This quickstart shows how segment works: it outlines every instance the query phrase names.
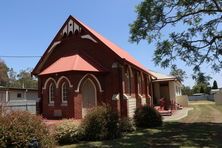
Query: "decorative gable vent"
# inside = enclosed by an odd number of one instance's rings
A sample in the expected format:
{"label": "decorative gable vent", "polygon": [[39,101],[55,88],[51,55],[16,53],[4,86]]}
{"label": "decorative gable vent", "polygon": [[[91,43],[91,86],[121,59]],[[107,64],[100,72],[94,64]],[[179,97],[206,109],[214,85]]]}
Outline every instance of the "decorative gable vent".
{"label": "decorative gable vent", "polygon": [[78,35],[82,29],[82,28],[71,19],[70,19],[66,25],[64,27],[62,31],[61,36],[63,36],[63,38],[68,37],[66,36],[71,36],[73,34]]}

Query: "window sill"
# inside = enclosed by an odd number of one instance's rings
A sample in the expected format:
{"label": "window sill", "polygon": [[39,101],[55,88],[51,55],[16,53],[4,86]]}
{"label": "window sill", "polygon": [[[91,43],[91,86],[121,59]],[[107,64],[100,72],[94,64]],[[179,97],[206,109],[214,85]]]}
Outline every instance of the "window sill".
{"label": "window sill", "polygon": [[49,103],[48,106],[54,106],[54,103]]}
{"label": "window sill", "polygon": [[61,104],[61,106],[68,106],[68,104],[64,102],[64,103]]}

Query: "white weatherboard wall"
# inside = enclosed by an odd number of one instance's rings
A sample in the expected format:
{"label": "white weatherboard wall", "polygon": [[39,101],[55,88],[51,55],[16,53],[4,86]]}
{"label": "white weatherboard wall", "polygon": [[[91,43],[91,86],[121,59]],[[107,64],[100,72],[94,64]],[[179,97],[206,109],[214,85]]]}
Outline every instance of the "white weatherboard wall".
{"label": "white weatherboard wall", "polygon": [[170,81],[169,84],[169,85],[170,99],[176,101],[176,89],[175,82],[174,81]]}
{"label": "white weatherboard wall", "polygon": [[[24,91],[9,91],[9,101],[16,100],[25,100],[26,98],[25,99],[25,95]],[[20,96],[22,97],[18,97],[18,94],[22,95]]]}
{"label": "white weatherboard wall", "polygon": [[127,101],[128,105],[127,103],[128,108],[128,117],[133,118],[134,114],[134,112],[136,109],[136,98],[131,98],[127,99]]}
{"label": "white weatherboard wall", "polygon": [[184,107],[188,107],[188,96],[187,95],[183,95],[181,96],[176,96],[176,102]]}
{"label": "white weatherboard wall", "polygon": [[217,92],[214,96],[215,103],[218,105],[222,105],[222,91],[218,91],[220,92]]}
{"label": "white weatherboard wall", "polygon": [[6,101],[6,92],[4,91],[0,91],[0,103],[5,103]]}

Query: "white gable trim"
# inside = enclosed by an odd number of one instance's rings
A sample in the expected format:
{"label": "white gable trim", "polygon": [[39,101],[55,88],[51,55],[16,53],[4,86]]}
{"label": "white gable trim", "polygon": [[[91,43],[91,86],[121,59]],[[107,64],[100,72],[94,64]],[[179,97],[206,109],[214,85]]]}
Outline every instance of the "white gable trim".
{"label": "white gable trim", "polygon": [[46,87],[49,81],[52,80],[55,84],[56,86],[56,82],[54,78],[50,77],[45,81],[43,88],[44,89],[46,89]]}
{"label": "white gable trim", "polygon": [[67,80],[68,84],[69,82],[69,87],[73,87],[73,86],[70,81],[66,76],[61,76],[63,77],[60,77],[56,84],[57,89],[59,86],[60,81],[63,79]]}
{"label": "white gable trim", "polygon": [[103,92],[101,85],[99,81],[97,78],[95,78],[97,77],[92,74],[87,74],[81,78],[77,86],[77,90],[76,88],[75,92],[79,92],[80,90],[80,85],[81,85],[83,80],[88,76],[89,76],[93,77],[96,82],[97,83],[99,87],[99,91],[102,92]]}
{"label": "white gable trim", "polygon": [[91,36],[87,34],[88,35],[82,35],[81,38],[84,39],[88,39],[96,43],[98,42]]}
{"label": "white gable trim", "polygon": [[54,42],[52,46],[50,48],[47,53],[48,53],[53,49],[59,44],[62,42],[60,41],[56,41],[58,42]]}

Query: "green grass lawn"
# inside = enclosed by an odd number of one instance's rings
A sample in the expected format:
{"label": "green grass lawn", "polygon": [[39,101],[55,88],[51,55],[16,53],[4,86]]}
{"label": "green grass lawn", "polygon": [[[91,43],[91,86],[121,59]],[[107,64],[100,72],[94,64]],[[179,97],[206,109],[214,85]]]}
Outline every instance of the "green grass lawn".
{"label": "green grass lawn", "polygon": [[206,147],[222,147],[222,121],[222,106],[217,106],[213,104],[209,104],[201,105],[196,104],[191,106],[195,109],[190,111],[187,117],[177,122],[167,122],[161,127],[153,129],[148,129],[138,130],[132,133],[126,135],[122,138],[110,141],[83,142],[76,144],[64,146],[62,147],[66,148],[70,148],[75,147],[79,148],[84,147],[122,147],[140,147],[138,148],[147,147]]}

